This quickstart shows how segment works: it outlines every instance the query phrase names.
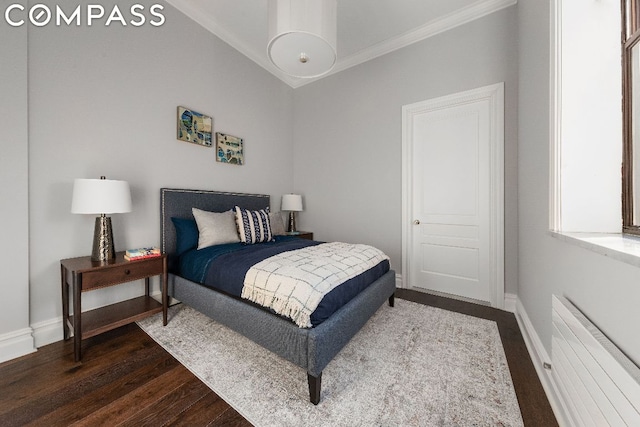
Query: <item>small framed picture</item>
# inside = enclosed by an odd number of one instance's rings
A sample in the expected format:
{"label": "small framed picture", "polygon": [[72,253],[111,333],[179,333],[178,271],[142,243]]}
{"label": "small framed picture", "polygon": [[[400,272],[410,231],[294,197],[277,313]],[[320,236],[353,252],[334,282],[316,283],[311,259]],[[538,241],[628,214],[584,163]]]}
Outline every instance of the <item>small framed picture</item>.
{"label": "small framed picture", "polygon": [[210,117],[181,106],[179,106],[177,110],[177,139],[183,141],[189,142],[208,147],[212,147],[212,131],[213,119]]}
{"label": "small framed picture", "polygon": [[218,132],[216,135],[216,148],[217,152],[216,159],[219,162],[240,165],[244,165],[243,139],[238,137]]}

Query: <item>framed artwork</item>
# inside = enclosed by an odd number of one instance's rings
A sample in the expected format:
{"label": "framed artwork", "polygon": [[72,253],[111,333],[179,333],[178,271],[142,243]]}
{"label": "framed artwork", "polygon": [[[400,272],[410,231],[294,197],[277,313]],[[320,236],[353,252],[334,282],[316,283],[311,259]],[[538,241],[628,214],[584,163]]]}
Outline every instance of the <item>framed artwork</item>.
{"label": "framed artwork", "polygon": [[177,139],[179,140],[201,145],[208,147],[212,147],[212,131],[213,119],[210,117],[181,106],[179,106],[177,110]]}
{"label": "framed artwork", "polygon": [[216,148],[217,152],[216,159],[219,162],[240,165],[244,164],[243,139],[238,137],[218,132],[216,135]]}

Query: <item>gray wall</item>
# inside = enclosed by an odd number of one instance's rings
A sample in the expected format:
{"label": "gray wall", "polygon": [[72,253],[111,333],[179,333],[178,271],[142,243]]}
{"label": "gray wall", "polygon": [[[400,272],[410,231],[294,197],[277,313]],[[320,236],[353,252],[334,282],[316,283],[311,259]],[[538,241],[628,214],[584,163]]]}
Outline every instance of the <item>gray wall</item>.
{"label": "gray wall", "polygon": [[28,148],[27,72],[27,28],[15,29],[0,25],[0,58],[0,146],[2,151],[0,155],[0,221],[3,225],[0,241],[0,270],[2,274],[0,281],[0,292],[3,296],[3,308],[0,312],[0,336],[29,327],[29,278],[28,271],[29,241],[28,218],[29,213],[28,198]]}
{"label": "gray wall", "polygon": [[548,0],[518,0],[519,54],[520,81],[518,110],[519,194],[519,298],[549,355],[551,350],[551,294],[564,295],[570,299],[613,341],[638,364],[640,364],[640,341],[638,337],[640,289],[640,269],[584,249],[552,237],[548,232],[549,140],[549,60],[550,6]]}
{"label": "gray wall", "polygon": [[505,257],[506,292],[517,292],[517,104],[517,50],[516,7],[510,7],[483,18],[298,89],[294,92],[294,188],[305,196],[305,211],[300,214],[300,228],[313,230],[316,237],[322,240],[360,241],[378,246],[388,254],[397,273],[401,272],[402,169],[402,106],[412,103],[505,81]]}
{"label": "gray wall", "polygon": [[[640,344],[635,326],[640,323],[640,270],[552,238],[548,233],[549,96],[549,0],[520,0],[517,5],[294,91],[167,5],[167,22],[162,28],[28,28],[29,87],[26,80],[27,30],[0,26],[1,50],[1,71],[2,143],[0,195],[3,203],[2,288],[5,301],[0,320],[0,335],[54,320],[61,316],[58,259],[90,253],[93,217],[69,214],[73,178],[106,176],[131,182],[134,202],[132,213],[113,216],[117,248],[158,244],[158,189],[163,186],[262,192],[275,196],[272,206],[278,208],[280,194],[296,190],[306,196],[299,226],[314,231],[319,239],[371,242],[388,252],[397,270],[401,264],[401,105],[504,81],[506,98],[506,225],[506,292],[516,292],[548,352],[551,344],[551,294],[556,293],[571,297],[630,357],[640,364]],[[214,130],[245,137],[247,166],[237,167],[215,163],[213,150],[175,140],[175,109],[181,104],[214,116]],[[140,283],[111,292],[97,291],[89,303],[95,306],[141,292]],[[66,0],[61,6],[78,4]]]}
{"label": "gray wall", "polygon": [[[277,208],[281,194],[290,192],[293,178],[292,163],[292,89],[167,4],[165,9],[166,23],[160,27],[123,28],[118,24],[73,28],[29,27],[29,102],[30,142],[29,163],[31,323],[43,322],[61,316],[59,273],[59,259],[90,254],[93,232],[94,216],[69,213],[74,178],[107,178],[127,180],[132,187],[133,209],[132,213],[112,215],[116,250],[159,244],[159,189],[163,187],[208,189],[271,194]],[[179,104],[214,117],[214,130],[245,138],[246,166],[235,166],[215,162],[215,149],[176,140],[176,110]],[[84,308],[99,306],[142,292],[142,282],[84,294]],[[74,1],[57,2],[72,11]],[[109,12],[114,2],[101,2]],[[147,8],[155,2],[146,1]]]}

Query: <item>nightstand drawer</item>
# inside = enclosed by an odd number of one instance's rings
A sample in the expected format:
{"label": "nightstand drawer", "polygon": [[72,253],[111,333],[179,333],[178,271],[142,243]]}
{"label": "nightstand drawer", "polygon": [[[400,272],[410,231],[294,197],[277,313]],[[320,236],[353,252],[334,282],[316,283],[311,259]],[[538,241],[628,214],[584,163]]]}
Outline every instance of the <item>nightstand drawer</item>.
{"label": "nightstand drawer", "polygon": [[84,291],[114,284],[126,282],[162,274],[163,272],[163,257],[147,259],[137,261],[132,261],[96,270],[86,272],[82,274],[82,290]]}

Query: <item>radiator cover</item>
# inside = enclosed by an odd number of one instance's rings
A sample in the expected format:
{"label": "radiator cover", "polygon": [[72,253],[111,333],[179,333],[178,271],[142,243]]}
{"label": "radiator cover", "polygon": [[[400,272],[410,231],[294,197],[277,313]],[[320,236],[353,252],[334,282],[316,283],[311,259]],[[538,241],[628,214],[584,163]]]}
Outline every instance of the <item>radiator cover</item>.
{"label": "radiator cover", "polygon": [[640,369],[627,357],[576,307],[566,298],[553,295],[552,374],[564,407],[568,414],[568,421],[575,426],[640,426]]}

